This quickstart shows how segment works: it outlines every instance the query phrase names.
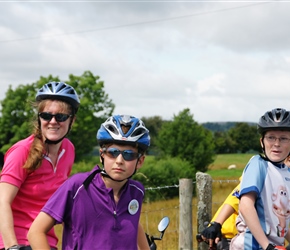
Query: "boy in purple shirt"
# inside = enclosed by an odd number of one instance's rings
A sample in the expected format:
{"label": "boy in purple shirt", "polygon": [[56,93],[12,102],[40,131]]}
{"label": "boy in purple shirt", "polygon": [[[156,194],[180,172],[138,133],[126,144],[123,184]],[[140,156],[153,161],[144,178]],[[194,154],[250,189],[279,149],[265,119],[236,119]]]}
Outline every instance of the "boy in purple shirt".
{"label": "boy in purple shirt", "polygon": [[63,250],[74,249],[128,249],[132,250],[137,249],[137,240],[142,202],[144,197],[144,188],[142,184],[136,181],[130,179],[141,166],[144,162],[146,150],[150,144],[150,139],[149,132],[142,121],[138,118],[126,115],[117,115],[109,118],[102,124],[97,134],[97,139],[100,146],[100,157],[103,167],[96,166],[91,172],[76,174],[64,183],[50,199],[37,217],[32,225],[28,234],[28,238],[31,245],[34,250],[41,249],[50,249],[47,239],[46,234],[55,224],[64,223],[64,227],[62,247]]}

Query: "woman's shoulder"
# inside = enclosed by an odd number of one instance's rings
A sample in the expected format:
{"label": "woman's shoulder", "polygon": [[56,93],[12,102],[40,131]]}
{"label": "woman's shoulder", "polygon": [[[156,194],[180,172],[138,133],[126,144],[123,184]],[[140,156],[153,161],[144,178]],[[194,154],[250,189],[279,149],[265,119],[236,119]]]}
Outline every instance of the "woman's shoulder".
{"label": "woman's shoulder", "polygon": [[5,162],[10,156],[13,157],[16,155],[18,156],[18,159],[23,158],[27,159],[26,158],[28,154],[32,143],[34,139],[34,136],[32,135],[28,137],[19,141],[14,144],[6,151],[5,156]]}
{"label": "woman's shoulder", "polygon": [[69,147],[74,149],[74,145],[68,138],[64,138],[62,142],[62,147],[65,148]]}
{"label": "woman's shoulder", "polygon": [[16,148],[21,146],[25,147],[30,148],[30,146],[32,143],[34,139],[34,135],[31,135],[25,138],[20,140],[14,144],[12,145],[10,149]]}

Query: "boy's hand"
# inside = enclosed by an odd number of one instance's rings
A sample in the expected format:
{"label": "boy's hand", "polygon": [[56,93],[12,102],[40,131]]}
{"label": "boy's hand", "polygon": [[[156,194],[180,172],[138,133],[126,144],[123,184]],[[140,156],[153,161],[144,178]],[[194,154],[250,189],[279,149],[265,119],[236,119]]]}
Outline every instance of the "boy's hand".
{"label": "boy's hand", "polygon": [[211,222],[207,228],[202,231],[201,235],[207,239],[214,239],[218,237],[219,238],[221,238],[222,234],[221,233],[221,227],[222,227],[220,223],[216,222]]}
{"label": "boy's hand", "polygon": [[273,244],[270,243],[267,247],[266,250],[284,250],[287,249],[283,246],[277,246]]}

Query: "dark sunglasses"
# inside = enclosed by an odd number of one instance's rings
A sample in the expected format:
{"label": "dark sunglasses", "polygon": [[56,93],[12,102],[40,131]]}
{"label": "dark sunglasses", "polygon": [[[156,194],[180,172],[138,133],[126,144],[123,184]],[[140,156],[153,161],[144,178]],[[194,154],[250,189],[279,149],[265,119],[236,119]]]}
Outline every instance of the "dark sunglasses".
{"label": "dark sunglasses", "polygon": [[38,114],[40,118],[41,118],[46,121],[49,121],[54,117],[57,122],[63,122],[67,120],[68,118],[72,116],[72,115],[65,114],[61,113],[53,114],[47,112],[43,112]]}
{"label": "dark sunglasses", "polygon": [[141,154],[133,151],[134,150],[126,150],[122,151],[118,149],[114,148],[103,148],[102,151],[110,157],[113,158],[117,158],[121,153],[122,155],[124,160],[129,161],[135,160],[136,159],[141,156]]}

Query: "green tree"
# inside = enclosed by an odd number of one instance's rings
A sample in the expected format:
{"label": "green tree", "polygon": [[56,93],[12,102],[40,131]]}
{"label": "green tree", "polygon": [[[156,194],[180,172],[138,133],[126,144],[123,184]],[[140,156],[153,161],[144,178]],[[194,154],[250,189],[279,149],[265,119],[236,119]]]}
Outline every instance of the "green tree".
{"label": "green tree", "polygon": [[196,171],[200,171],[205,172],[210,164],[214,161],[214,145],[213,136],[211,132],[200,125],[193,119],[193,115],[191,115],[189,109],[185,109],[176,116],[174,116],[173,121],[171,121],[164,123],[158,135],[157,144],[160,150],[166,155],[173,157],[178,157],[189,162],[192,168],[192,174],[191,178],[195,178]]}
{"label": "green tree", "polygon": [[244,122],[240,122],[235,125],[236,126],[232,128],[227,132],[234,143],[234,151],[237,152],[245,153],[251,151],[259,151],[260,149],[259,139],[259,135],[257,132],[257,127]]}
{"label": "green tree", "polygon": [[147,117],[149,118],[143,117],[140,119],[146,124],[144,125],[148,128],[150,135],[150,147],[148,153],[149,154],[155,154],[158,150],[156,146],[156,139],[161,127],[164,122],[160,116],[155,116],[151,117]]}
{"label": "green tree", "polygon": [[215,151],[217,154],[232,153],[234,152],[234,143],[231,138],[228,134],[227,132],[217,131],[219,132],[214,132],[214,137]]}
{"label": "green tree", "polygon": [[14,91],[10,85],[5,98],[2,102],[1,100],[1,105],[0,130],[0,142],[1,152],[5,153],[10,146],[19,140],[29,135],[29,131],[31,131],[31,121],[35,115],[30,102],[32,100],[32,96],[35,96],[35,84],[29,84],[27,85],[19,85]]}
{"label": "green tree", "polygon": [[[80,76],[69,75],[69,80],[64,81],[74,87],[79,95],[81,103],[74,126],[68,136],[74,144],[76,149],[76,160],[86,153],[90,152],[96,144],[96,133],[102,121],[113,112],[115,106],[104,91],[104,82],[100,80],[99,76],[94,76],[90,71],[86,71]],[[38,89],[46,83],[50,81],[60,81],[59,77],[54,77],[50,75],[47,77],[42,77],[35,83],[24,85],[19,85],[14,91],[10,85],[5,98],[1,103],[0,132],[0,150],[3,155],[11,145],[20,140],[28,136],[31,132],[31,118],[35,115],[35,111],[30,104],[35,101],[35,96]]]}
{"label": "green tree", "polygon": [[[180,159],[176,157],[175,158],[169,157],[165,157],[161,159],[156,159],[158,158],[151,156],[147,156],[143,165],[132,178],[143,183],[146,188],[157,188],[146,193],[145,197],[148,202],[148,200],[152,201],[158,199],[168,199],[172,198],[177,197],[179,193],[179,189],[176,187],[179,183],[179,179],[184,178],[188,178],[191,174],[190,167],[190,163],[186,161]],[[159,191],[158,187],[164,187],[170,185],[171,188],[165,188]],[[176,189],[171,187],[175,185]]]}

